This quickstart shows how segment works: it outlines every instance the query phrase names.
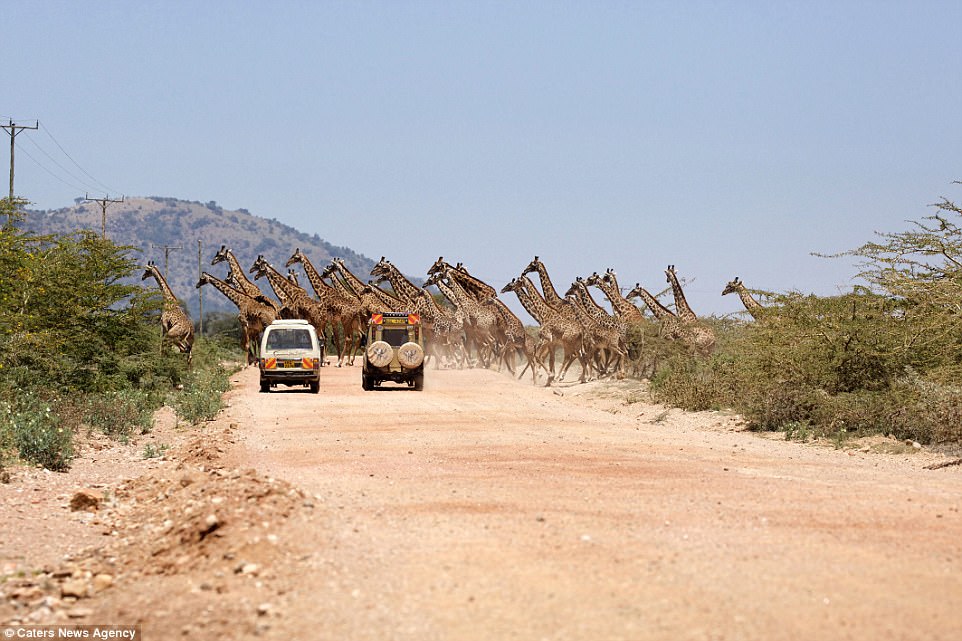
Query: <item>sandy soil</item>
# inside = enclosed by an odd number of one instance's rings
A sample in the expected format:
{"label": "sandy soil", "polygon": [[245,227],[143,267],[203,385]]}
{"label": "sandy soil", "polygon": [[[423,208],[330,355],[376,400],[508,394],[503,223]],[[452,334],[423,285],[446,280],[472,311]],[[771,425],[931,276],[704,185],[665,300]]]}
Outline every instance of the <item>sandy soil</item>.
{"label": "sandy soil", "polygon": [[[325,368],[319,396],[295,389],[260,395],[255,368],[238,373],[223,416],[200,429],[161,425],[148,437],[172,446],[162,459],[142,459],[143,444],[87,451],[68,475],[19,470],[10,484],[0,486],[2,597],[0,620],[7,623],[137,623],[147,638],[406,639],[957,639],[962,620],[962,466],[928,470],[944,456],[890,443],[804,444],[744,432],[738,417],[720,413],[687,413],[647,404],[636,383],[591,383],[544,390],[490,371],[428,371],[425,392],[397,389],[362,392],[359,368]],[[94,487],[105,494],[94,512],[70,510],[74,490]]]}

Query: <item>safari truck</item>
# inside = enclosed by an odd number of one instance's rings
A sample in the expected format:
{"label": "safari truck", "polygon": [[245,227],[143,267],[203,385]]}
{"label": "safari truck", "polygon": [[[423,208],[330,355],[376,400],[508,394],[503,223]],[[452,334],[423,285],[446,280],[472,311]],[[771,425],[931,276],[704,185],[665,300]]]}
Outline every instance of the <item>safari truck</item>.
{"label": "safari truck", "polygon": [[370,391],[385,381],[404,383],[418,391],[423,389],[425,355],[423,333],[419,314],[399,312],[372,313],[368,329],[366,349],[364,355],[362,373],[362,389]]}
{"label": "safari truck", "polygon": [[260,391],[265,393],[270,392],[271,387],[281,384],[287,386],[300,385],[309,387],[311,393],[318,393],[320,388],[321,344],[315,329],[307,320],[295,319],[277,319],[266,327],[261,338],[259,366],[260,374]]}

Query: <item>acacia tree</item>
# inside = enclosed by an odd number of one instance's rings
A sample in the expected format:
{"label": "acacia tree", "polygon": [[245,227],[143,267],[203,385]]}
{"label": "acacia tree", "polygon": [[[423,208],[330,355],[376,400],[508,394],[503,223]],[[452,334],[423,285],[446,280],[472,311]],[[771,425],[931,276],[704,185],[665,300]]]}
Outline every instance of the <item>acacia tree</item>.
{"label": "acacia tree", "polygon": [[893,233],[876,233],[878,239],[844,254],[859,257],[861,270],[859,274],[873,290],[889,297],[898,304],[898,318],[905,330],[901,340],[904,349],[914,351],[921,367],[940,379],[951,378],[962,369],[962,209],[952,201],[944,198],[933,206],[937,213],[912,222],[910,230]]}

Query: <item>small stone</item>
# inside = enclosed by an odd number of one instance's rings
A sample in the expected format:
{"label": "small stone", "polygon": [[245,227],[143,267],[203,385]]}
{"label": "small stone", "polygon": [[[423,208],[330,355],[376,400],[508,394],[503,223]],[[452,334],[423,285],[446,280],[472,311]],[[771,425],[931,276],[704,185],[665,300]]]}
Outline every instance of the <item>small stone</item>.
{"label": "small stone", "polygon": [[254,563],[247,563],[240,566],[239,574],[256,576],[259,571],[259,566]]}
{"label": "small stone", "polygon": [[65,581],[61,586],[61,597],[71,597],[82,598],[87,597],[88,587],[85,581],[77,579]]}
{"label": "small stone", "polygon": [[75,493],[70,502],[70,507],[72,511],[96,511],[104,498],[103,493],[96,490],[84,489]]}
{"label": "small stone", "polygon": [[915,449],[920,449],[923,447],[922,446],[919,442],[915,441],[912,442],[912,447]]}
{"label": "small stone", "polygon": [[79,618],[84,618],[92,615],[94,610],[87,608],[72,608],[66,612],[67,616],[74,619]]}
{"label": "small stone", "polygon": [[93,588],[95,592],[99,592],[111,586],[114,582],[114,578],[111,574],[102,573],[94,576],[93,579]]}
{"label": "small stone", "polygon": [[270,603],[262,603],[257,606],[257,614],[260,616],[265,616],[270,613],[272,607]]}

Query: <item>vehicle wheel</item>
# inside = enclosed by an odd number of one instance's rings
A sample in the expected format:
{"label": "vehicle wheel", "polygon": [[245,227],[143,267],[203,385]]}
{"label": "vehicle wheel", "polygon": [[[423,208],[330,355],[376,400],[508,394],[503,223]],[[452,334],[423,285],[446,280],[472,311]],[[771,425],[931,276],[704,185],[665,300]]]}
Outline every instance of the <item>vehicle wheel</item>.
{"label": "vehicle wheel", "polygon": [[270,383],[266,380],[261,379],[260,384],[260,392],[263,393],[269,393],[270,391]]}
{"label": "vehicle wheel", "polygon": [[320,386],[319,381],[311,381],[309,384],[310,392],[316,394],[320,393],[319,392]]}
{"label": "vehicle wheel", "polygon": [[373,388],[373,382],[370,376],[366,374],[362,374],[362,389],[366,391],[371,391]]}
{"label": "vehicle wheel", "polygon": [[407,342],[400,347],[397,354],[399,363],[404,367],[410,369],[414,369],[423,363],[424,359],[424,351],[416,342]]}
{"label": "vehicle wheel", "polygon": [[376,341],[368,347],[366,352],[368,361],[372,366],[377,368],[384,367],[391,363],[394,356],[393,348],[386,341]]}
{"label": "vehicle wheel", "polygon": [[418,391],[422,391],[424,387],[424,377],[423,373],[420,373],[415,376],[414,381],[414,390]]}

